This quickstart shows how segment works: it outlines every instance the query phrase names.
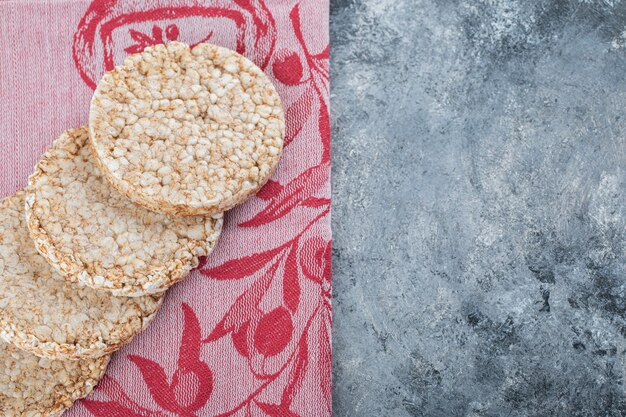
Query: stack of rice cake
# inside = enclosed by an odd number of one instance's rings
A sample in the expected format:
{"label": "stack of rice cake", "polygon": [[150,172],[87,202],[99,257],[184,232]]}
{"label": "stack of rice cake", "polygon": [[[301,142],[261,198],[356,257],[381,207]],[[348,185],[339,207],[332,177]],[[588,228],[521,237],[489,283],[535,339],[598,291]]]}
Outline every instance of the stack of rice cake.
{"label": "stack of rice cake", "polygon": [[3,416],[58,416],[78,399],[90,393],[104,373],[111,353],[124,345],[145,328],[158,312],[166,290],[187,275],[214,248],[222,230],[223,213],[258,192],[276,169],[283,147],[285,124],[280,99],[273,85],[258,67],[235,51],[209,44],[200,44],[191,49],[183,43],[176,42],[154,46],[127,58],[122,65],[104,75],[94,94],[89,112],[89,125],[71,129],[60,135],[37,164],[26,189],[0,201],[0,344],[0,411]]}

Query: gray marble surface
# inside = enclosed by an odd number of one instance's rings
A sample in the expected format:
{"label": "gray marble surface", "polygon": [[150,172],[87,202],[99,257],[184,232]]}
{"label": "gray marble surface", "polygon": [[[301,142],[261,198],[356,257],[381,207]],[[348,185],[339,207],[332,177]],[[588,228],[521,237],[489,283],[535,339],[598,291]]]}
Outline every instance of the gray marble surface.
{"label": "gray marble surface", "polygon": [[626,200],[626,2],[618,0],[333,0],[331,9],[333,149],[334,307],[334,409],[336,417],[481,416],[626,416]]}

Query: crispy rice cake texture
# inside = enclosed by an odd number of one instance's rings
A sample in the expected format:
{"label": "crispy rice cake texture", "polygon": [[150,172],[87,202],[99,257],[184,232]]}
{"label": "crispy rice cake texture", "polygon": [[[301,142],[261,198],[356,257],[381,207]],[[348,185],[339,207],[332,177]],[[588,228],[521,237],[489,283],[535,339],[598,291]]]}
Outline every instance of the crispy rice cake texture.
{"label": "crispy rice cake texture", "polygon": [[104,175],[115,188],[134,202],[152,211],[181,216],[208,215],[225,211],[242,202],[259,190],[274,172],[282,152],[285,129],[285,120],[280,98],[270,80],[255,64],[233,50],[206,43],[197,45],[192,49],[179,41],[156,45],[128,57],[124,63],[103,76],[93,96],[89,117],[90,136],[98,162]]}
{"label": "crispy rice cake texture", "polygon": [[136,205],[110,186],[95,163],[88,140],[89,136],[87,126],[63,133],[40,160],[29,180],[26,198],[26,216],[28,228],[38,251],[66,278],[96,289],[110,291],[113,295],[134,297],[160,293],[185,277],[199,262],[198,258],[209,254],[214,248],[222,229],[222,213],[206,216],[178,217],[153,212]]}
{"label": "crispy rice cake texture", "polygon": [[61,416],[75,401],[88,395],[103,376],[109,360],[108,356],[92,359],[76,361],[64,361],[44,359],[23,351],[8,343],[0,340],[0,414],[4,417],[44,417]]}
{"label": "crispy rice cake texture", "polygon": [[20,191],[0,202],[0,335],[4,340],[40,357],[62,360],[74,360],[100,357],[120,348],[131,340],[133,336],[143,330],[159,309],[162,297],[158,295],[153,295],[135,298],[112,296],[110,292],[96,290],[64,279],[37,251],[27,229],[24,213],[24,192]]}

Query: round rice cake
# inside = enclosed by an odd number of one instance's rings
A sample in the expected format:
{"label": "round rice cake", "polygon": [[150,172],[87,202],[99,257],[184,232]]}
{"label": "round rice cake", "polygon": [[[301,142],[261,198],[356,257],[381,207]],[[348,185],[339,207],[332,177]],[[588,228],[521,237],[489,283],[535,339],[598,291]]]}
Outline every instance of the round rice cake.
{"label": "round rice cake", "polygon": [[95,163],[88,141],[88,128],[82,127],[64,132],[43,156],[30,177],[26,200],[26,217],[29,230],[39,252],[67,278],[93,288],[111,291],[114,295],[133,297],[164,292],[170,286],[184,278],[199,262],[199,257],[208,255],[213,249],[221,232],[223,217],[221,213],[206,217],[175,217],[153,212],[133,204],[124,196],[116,192],[104,178]]}
{"label": "round rice cake", "polygon": [[44,359],[23,351],[3,341],[0,344],[0,414],[5,417],[44,417],[61,416],[65,410],[71,407],[73,402],[86,396],[92,391],[104,374],[109,358],[108,356],[93,359],[76,361],[63,361]]}
{"label": "round rice cake", "polygon": [[0,202],[0,335],[4,340],[38,356],[54,359],[73,360],[99,357],[118,349],[130,341],[132,337],[144,329],[159,309],[163,297],[154,295],[137,298],[123,297],[114,297],[110,293],[71,283],[58,274],[37,251],[29,235],[24,216],[24,192],[20,191]]}
{"label": "round rice cake", "polygon": [[271,82],[261,69],[237,52],[207,43],[200,44],[191,49],[180,41],[146,48],[142,53],[131,55],[119,66],[104,75],[92,98],[89,119],[90,135],[99,164],[105,176],[116,189],[136,203],[152,211],[182,216],[207,215],[230,209],[258,191],[274,172],[282,152],[285,128],[285,120],[280,98]]}

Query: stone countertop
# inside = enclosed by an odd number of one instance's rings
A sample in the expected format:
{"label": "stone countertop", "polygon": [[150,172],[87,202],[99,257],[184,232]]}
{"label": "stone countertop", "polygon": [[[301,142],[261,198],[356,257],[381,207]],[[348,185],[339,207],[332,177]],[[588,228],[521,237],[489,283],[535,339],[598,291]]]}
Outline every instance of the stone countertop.
{"label": "stone countertop", "polygon": [[334,0],[331,7],[333,168],[334,288],[334,407],[335,417],[626,416],[626,2],[617,0]]}

